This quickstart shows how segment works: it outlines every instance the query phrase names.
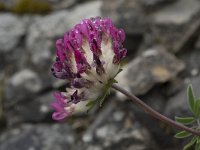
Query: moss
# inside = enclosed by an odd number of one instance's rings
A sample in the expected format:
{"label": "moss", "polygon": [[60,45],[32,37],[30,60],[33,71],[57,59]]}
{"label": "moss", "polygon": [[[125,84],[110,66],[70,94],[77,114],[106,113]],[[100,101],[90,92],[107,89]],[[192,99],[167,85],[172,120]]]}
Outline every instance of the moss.
{"label": "moss", "polygon": [[37,0],[18,0],[18,2],[16,4],[12,9],[13,12],[17,14],[45,14],[49,13],[52,9],[50,4],[49,3]]}
{"label": "moss", "polygon": [[0,11],[6,11],[7,9],[5,5],[5,4],[0,2]]}

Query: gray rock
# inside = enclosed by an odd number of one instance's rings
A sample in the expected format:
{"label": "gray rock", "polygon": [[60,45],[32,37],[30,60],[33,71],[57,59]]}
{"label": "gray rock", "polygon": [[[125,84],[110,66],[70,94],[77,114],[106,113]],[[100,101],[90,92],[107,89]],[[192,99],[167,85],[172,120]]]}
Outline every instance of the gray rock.
{"label": "gray rock", "polygon": [[[151,44],[160,44],[165,46],[168,50],[173,52],[177,52],[184,48],[188,43],[193,36],[196,35],[197,31],[200,26],[200,23],[198,19],[200,15],[200,1],[196,0],[190,0],[192,1],[184,0],[179,0],[170,5],[167,6],[162,9],[158,10],[148,16],[150,17],[151,23],[149,27],[151,30],[147,34],[146,39],[147,42],[149,38],[152,39],[148,42]],[[147,35],[150,34],[149,36]]]}
{"label": "gray rock", "polygon": [[19,123],[26,122],[51,122],[52,120],[51,113],[52,115],[53,110],[50,105],[54,100],[53,93],[53,91],[52,91],[35,98],[34,97],[28,98],[28,97],[25,99],[9,107],[7,107],[6,112],[6,118],[13,118],[7,120],[7,124],[10,126],[12,126]]}
{"label": "gray rock", "polygon": [[[195,48],[199,50],[200,48],[200,37],[199,35],[195,44]],[[199,31],[198,32],[199,34]]]}
{"label": "gray rock", "polygon": [[0,139],[0,144],[1,142],[0,149],[3,150],[14,150],[18,149],[23,150],[57,150],[70,149],[71,145],[73,145],[75,140],[74,133],[72,132],[70,127],[65,124],[49,125],[40,125],[42,124],[34,125],[28,125],[26,124],[8,131],[1,134]]}
{"label": "gray rock", "polygon": [[102,10],[102,14],[105,16],[109,16],[114,21],[116,25],[124,29],[125,29],[126,33],[131,34],[141,34],[143,33],[147,23],[148,22],[145,13],[140,4],[137,0],[119,0],[114,3],[113,2],[112,0],[105,0],[103,1]]}
{"label": "gray rock", "polygon": [[48,0],[48,3],[49,1],[52,6],[54,10],[58,10],[70,8],[77,4],[78,0],[66,0],[68,1],[64,0]]}
{"label": "gray rock", "polygon": [[171,1],[173,0],[141,0],[140,2],[143,4],[148,6],[149,4],[150,6],[162,3],[166,3]]}
{"label": "gray rock", "polygon": [[[90,126],[89,126],[87,130],[83,135],[82,139],[83,141],[79,143],[80,144],[74,148],[76,149],[80,149],[80,147],[84,148],[85,149],[93,149],[90,147],[94,147],[98,150],[110,150],[114,149],[117,150],[130,149],[134,147],[135,150],[156,149],[156,148],[155,144],[147,130],[136,121],[132,110],[133,108],[128,103],[118,104],[113,101],[112,101],[105,106],[99,115],[95,117],[95,122]],[[115,98],[111,99],[109,100],[114,100]]]}
{"label": "gray rock", "polygon": [[[144,94],[150,90],[155,84],[159,83],[163,83],[172,79],[181,71],[184,69],[184,65],[182,61],[178,60],[175,56],[167,52],[163,49],[159,47],[152,49],[150,49],[142,53],[142,55],[137,57],[125,66],[124,65],[124,70],[117,76],[117,80],[121,86],[137,95],[141,95]],[[120,96],[121,98],[125,96]]]}
{"label": "gray rock", "polygon": [[156,9],[160,9],[164,6],[166,6],[166,4],[169,4],[176,1],[177,0],[142,0],[138,1],[140,2],[143,7],[144,7],[145,11],[155,11]]}
{"label": "gray rock", "polygon": [[77,23],[81,21],[81,19],[86,18],[97,16],[100,16],[100,9],[101,3],[100,1],[97,1],[93,2],[89,2],[76,7],[70,11],[61,11],[48,15],[44,17],[36,17],[34,22],[33,23],[30,27],[28,32],[26,44],[27,49],[30,51],[31,55],[31,59],[34,64],[46,64],[47,60],[51,59],[51,50],[55,48],[55,38],[60,37],[62,37],[65,32],[66,32],[73,26]]}
{"label": "gray rock", "polygon": [[27,69],[25,69],[21,71],[16,73],[12,78],[11,77],[10,84],[14,87],[19,87],[23,85],[28,91],[37,92],[41,89],[41,86],[39,78],[36,73],[31,70]]}
{"label": "gray rock", "polygon": [[38,93],[42,88],[43,86],[39,76],[33,71],[29,69],[24,69],[14,74],[6,83],[6,88],[5,90],[7,103],[12,103],[17,101],[21,99],[23,99],[29,97],[34,94]]}
{"label": "gray rock", "polygon": [[[119,0],[115,3],[111,0],[104,0],[102,7],[102,13],[104,16],[108,16],[112,18],[116,25],[124,29],[128,35],[144,35],[144,42],[141,46],[142,50],[158,44],[163,45],[171,52],[177,52],[184,48],[188,43],[192,37],[198,34],[197,32],[200,25],[199,17],[200,15],[200,0],[190,0],[192,1],[184,0],[140,0],[142,1],[136,0]],[[129,44],[135,44],[132,40]]]}
{"label": "gray rock", "polygon": [[25,35],[26,30],[27,26],[27,18],[20,18],[16,16],[11,14],[5,13],[0,15],[0,43],[1,47],[0,48],[0,52],[7,52],[15,49],[15,48],[19,43],[21,39],[22,36]]}
{"label": "gray rock", "polygon": [[67,18],[68,24],[70,28],[74,26],[75,24],[79,23],[82,19],[87,18],[101,16],[101,12],[100,9],[102,5],[102,1],[98,0],[96,1],[91,1],[77,6],[73,8],[70,12],[69,18]]}
{"label": "gray rock", "polygon": [[59,35],[63,34],[66,29],[67,29],[65,19],[69,14],[69,12],[63,11],[62,12],[58,12],[51,15],[48,15],[44,17],[37,17],[33,23],[30,27],[28,32],[26,44],[27,49],[29,50],[31,54],[31,58],[33,62],[34,63],[38,64],[41,63],[45,63],[45,61],[50,59],[51,58],[51,54],[50,50],[54,45],[53,38],[54,38]]}
{"label": "gray rock", "polygon": [[[189,1],[185,0],[180,0],[154,13],[152,17],[153,17],[155,23],[158,24],[174,24],[178,25],[188,23],[188,21],[190,21],[192,17],[196,15],[200,10],[199,1],[197,0],[193,0]],[[194,9],[191,9],[192,8]]]}
{"label": "gray rock", "polygon": [[[159,146],[161,148],[159,149],[164,148],[167,150],[176,149],[180,149],[181,144],[172,137],[175,133],[174,134],[174,129],[170,126],[155,118],[149,114],[144,111],[144,110],[137,106],[136,106],[131,110],[134,112],[136,120],[140,122],[144,127],[148,129],[148,131],[152,134],[153,138]],[[166,90],[165,89],[166,85],[160,84],[162,85],[158,85],[153,88],[147,93],[145,95],[138,97],[142,100],[149,106],[160,113],[163,114],[166,106],[167,100],[168,100],[165,94]]]}
{"label": "gray rock", "polygon": [[187,117],[192,115],[190,109],[189,111],[189,107],[187,97],[187,86],[190,84],[192,84],[195,96],[196,96],[196,98],[200,97],[199,90],[200,80],[200,76],[198,76],[193,78],[187,79],[185,80],[185,84],[182,88],[180,92],[174,96],[170,98],[169,102],[166,105],[165,111],[164,111],[166,115],[172,118],[176,117],[174,116],[185,117],[183,116]]}
{"label": "gray rock", "polygon": [[125,29],[126,33],[131,34],[143,34],[146,30],[148,26],[148,25],[151,21],[151,19],[149,19],[149,17],[154,10],[158,7],[159,9],[166,4],[171,2],[175,2],[177,0],[119,0],[114,3],[113,2],[112,0],[103,0],[102,10],[102,14],[105,16],[109,16],[115,23],[118,26]]}
{"label": "gray rock", "polygon": [[188,48],[190,49],[183,51],[185,52],[180,53],[178,57],[184,61],[186,68],[182,74],[183,75],[186,77],[198,76],[200,72],[200,58],[199,60],[200,55],[200,51],[197,47],[197,49],[192,49]]}
{"label": "gray rock", "polygon": [[200,49],[200,38],[199,36],[195,44],[195,48]]}

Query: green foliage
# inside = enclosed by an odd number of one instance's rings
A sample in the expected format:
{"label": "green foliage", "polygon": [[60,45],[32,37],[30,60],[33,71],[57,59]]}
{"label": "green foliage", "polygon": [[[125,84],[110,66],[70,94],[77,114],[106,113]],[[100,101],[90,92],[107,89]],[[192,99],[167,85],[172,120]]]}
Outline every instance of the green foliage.
{"label": "green foliage", "polygon": [[[189,85],[187,90],[187,94],[189,107],[193,115],[194,116],[186,117],[175,117],[176,122],[186,125],[190,125],[194,130],[200,130],[200,110],[199,112],[200,106],[200,98],[197,99],[195,98],[193,90],[192,85]],[[190,142],[185,145],[183,149],[184,150],[190,150],[191,148],[195,148],[195,150],[200,150],[200,137],[198,136],[194,136],[192,134],[185,131],[179,131],[175,136],[175,138],[186,138],[192,136],[193,136],[193,137]]]}
{"label": "green foliage", "polygon": [[197,139],[196,135],[195,137],[193,137],[191,141],[184,146],[183,150],[187,150],[191,149],[194,144],[196,143]]}
{"label": "green foliage", "polygon": [[38,0],[18,0],[18,1],[15,6],[10,10],[13,12],[19,14],[44,14],[49,13],[52,9],[50,4],[49,3]]}
{"label": "green foliage", "polygon": [[194,113],[195,103],[195,99],[192,87],[190,84],[187,90],[187,93],[189,105],[192,112]]}
{"label": "green foliage", "polygon": [[199,114],[200,114],[199,110],[200,106],[200,98],[195,101],[194,111],[196,118],[199,118]]}
{"label": "green foliage", "polygon": [[178,132],[175,136],[177,138],[184,138],[188,137],[192,135],[191,133],[184,131],[180,131],[182,132]]}
{"label": "green foliage", "polygon": [[195,118],[193,117],[175,117],[176,122],[178,122],[186,125],[189,124],[193,123],[195,120]]}

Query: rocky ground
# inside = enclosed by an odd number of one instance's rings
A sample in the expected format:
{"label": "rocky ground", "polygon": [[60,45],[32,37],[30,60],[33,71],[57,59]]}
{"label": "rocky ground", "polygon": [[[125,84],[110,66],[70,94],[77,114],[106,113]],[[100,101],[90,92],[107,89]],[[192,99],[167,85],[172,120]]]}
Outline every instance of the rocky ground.
{"label": "rocky ground", "polygon": [[[51,119],[52,110],[49,106],[53,100],[52,93],[56,90],[60,90],[64,88],[67,83],[64,81],[57,80],[50,75],[50,69],[55,50],[55,39],[62,36],[64,32],[68,30],[75,24],[84,18],[99,16],[108,16],[112,18],[117,26],[125,29],[127,36],[125,46],[128,50],[128,57],[124,69],[117,78],[120,85],[142,98],[145,102],[158,111],[173,119],[175,115],[180,116],[185,116],[190,114],[187,103],[186,94],[186,87],[191,82],[198,97],[199,96],[200,78],[200,0],[118,0],[114,3],[113,0],[74,0],[63,1],[61,0],[49,0],[48,2],[54,5],[53,12],[46,15],[17,15],[7,12],[0,12],[0,150],[61,150],[65,149],[72,150],[147,150],[180,150],[185,141],[178,140],[173,137],[175,130],[159,121],[151,117],[131,103],[126,97],[119,93],[114,93],[108,97],[103,108],[93,110],[87,114],[80,114],[69,119],[63,122],[56,122]],[[14,0],[8,0],[5,5],[12,5]]]}

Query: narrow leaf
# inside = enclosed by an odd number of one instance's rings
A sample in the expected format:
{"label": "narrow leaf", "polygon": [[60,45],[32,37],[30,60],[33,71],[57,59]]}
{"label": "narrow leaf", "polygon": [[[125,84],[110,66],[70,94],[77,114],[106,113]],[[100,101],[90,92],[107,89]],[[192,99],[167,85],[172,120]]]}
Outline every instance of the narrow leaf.
{"label": "narrow leaf", "polygon": [[198,136],[197,140],[197,143],[200,143],[200,138]]}
{"label": "narrow leaf", "polygon": [[95,106],[96,102],[97,101],[90,101],[84,106],[88,107],[87,112],[87,113]]}
{"label": "narrow leaf", "polygon": [[193,137],[193,139],[188,143],[184,146],[183,150],[189,150],[195,143],[197,139],[197,137]]}
{"label": "narrow leaf", "polygon": [[193,117],[175,117],[175,120],[180,123],[188,125],[186,124],[190,124],[194,122],[195,120],[195,118]]}
{"label": "narrow leaf", "polygon": [[200,143],[196,143],[195,146],[195,150],[200,150]]}
{"label": "narrow leaf", "polygon": [[192,135],[191,133],[184,131],[180,131],[182,132],[179,132],[173,137],[178,138],[184,138],[188,137]]}
{"label": "narrow leaf", "polygon": [[95,103],[95,101],[89,101],[86,105],[86,107],[92,107]]}
{"label": "narrow leaf", "polygon": [[119,82],[115,79],[113,79],[113,83],[117,83]]}
{"label": "narrow leaf", "polygon": [[195,105],[194,112],[196,117],[198,118],[199,116],[200,102],[200,97],[199,99],[195,101]]}
{"label": "narrow leaf", "polygon": [[108,89],[102,96],[100,99],[99,103],[100,105],[101,108],[102,106],[102,105],[107,95],[108,91]]}
{"label": "narrow leaf", "polygon": [[124,70],[120,68],[116,75],[115,74],[114,79],[119,73],[123,71]]}
{"label": "narrow leaf", "polygon": [[190,84],[187,90],[187,94],[190,107],[192,112],[196,111],[194,109],[195,103],[195,99],[192,87]]}

